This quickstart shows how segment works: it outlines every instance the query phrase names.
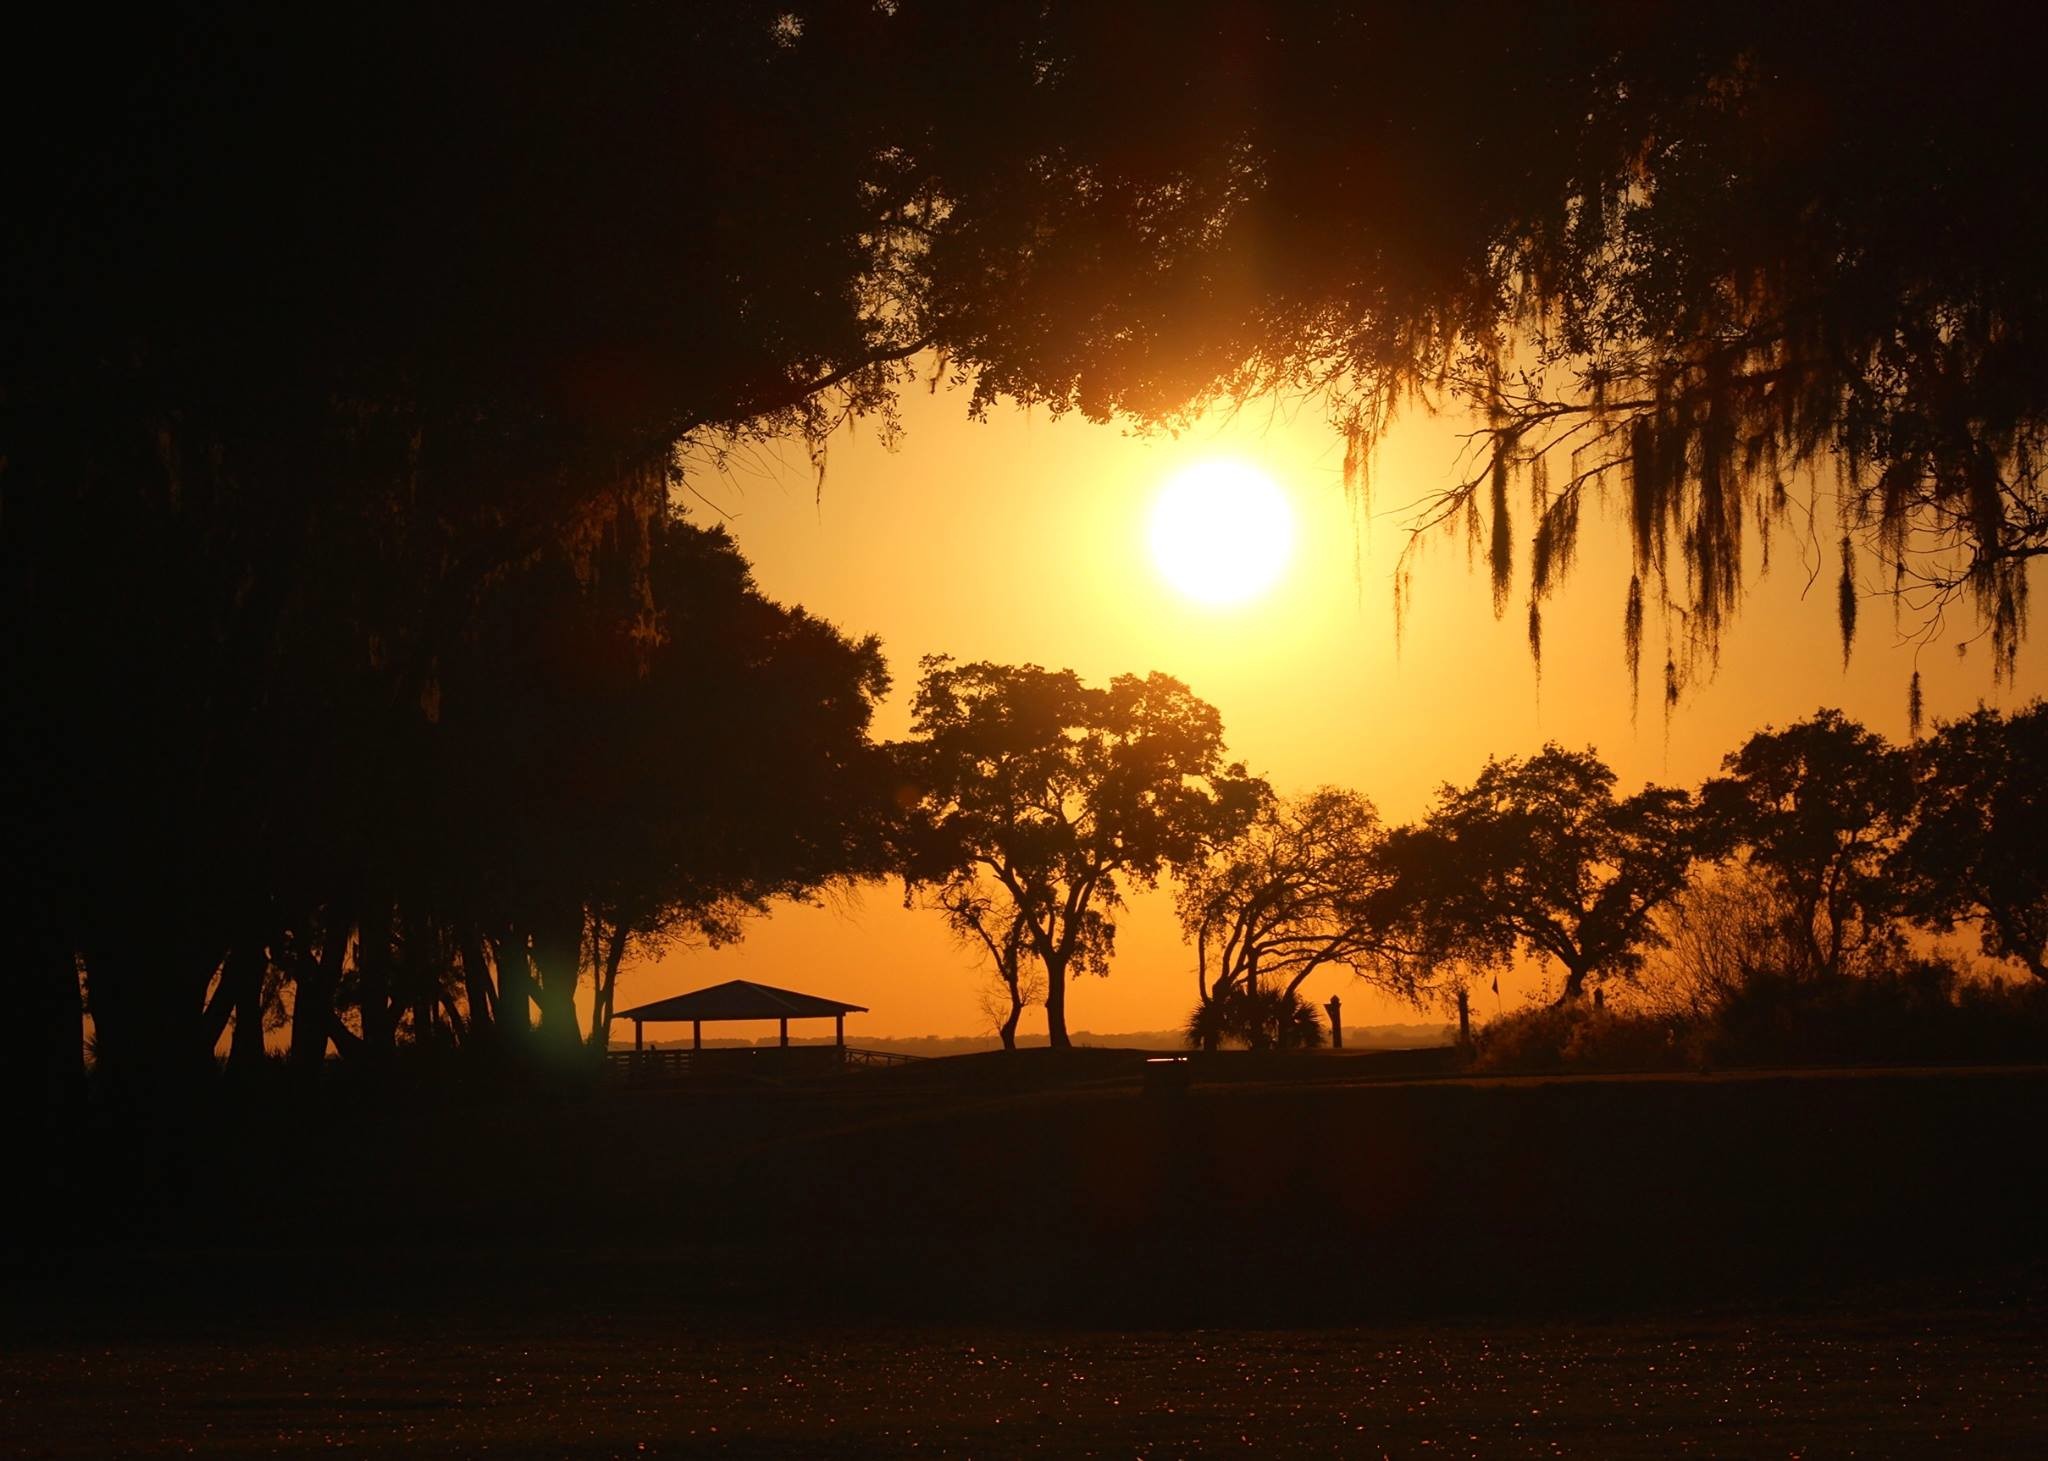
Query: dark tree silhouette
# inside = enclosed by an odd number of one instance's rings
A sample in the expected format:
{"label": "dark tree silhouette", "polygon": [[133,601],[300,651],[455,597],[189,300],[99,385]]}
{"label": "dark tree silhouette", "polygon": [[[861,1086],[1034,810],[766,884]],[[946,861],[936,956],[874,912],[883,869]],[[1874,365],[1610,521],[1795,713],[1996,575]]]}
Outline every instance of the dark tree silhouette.
{"label": "dark tree silhouette", "polygon": [[[1327,787],[1297,799],[1266,801],[1247,830],[1203,864],[1183,871],[1176,902],[1184,933],[1195,945],[1200,1006],[1190,1023],[1206,1049],[1223,1037],[1259,1039],[1259,1015],[1290,1014],[1301,984],[1319,968],[1338,967],[1403,997],[1415,998],[1418,978],[1388,901],[1395,875],[1380,855],[1385,835],[1372,802],[1357,793]],[[1270,987],[1283,997],[1269,1006],[1257,1002]]]}
{"label": "dark tree silhouette", "polygon": [[1886,854],[1902,830],[1913,797],[1910,771],[1904,756],[1879,736],[1834,710],[1826,710],[1782,730],[1765,729],[1723,759],[1726,775],[1709,781],[1701,790],[1705,846],[1718,856],[1736,855],[1773,880],[1785,898],[1794,942],[1803,950],[1811,972],[1840,975],[1847,959],[1891,931],[1898,890],[1884,867]]}
{"label": "dark tree silhouette", "polygon": [[1150,886],[1166,868],[1191,865],[1243,827],[1266,788],[1237,764],[1225,764],[1220,716],[1179,682],[1163,674],[1118,676],[1104,690],[1087,687],[1073,671],[925,658],[912,739],[901,751],[917,797],[903,870],[908,883],[945,886],[983,875],[1006,895],[1044,969],[1050,1044],[1066,1047],[1065,984],[1083,972],[1106,973],[1125,884]]}
{"label": "dark tree silhouette", "polygon": [[[986,953],[1001,996],[985,1005],[1004,1049],[1015,1050],[1023,1010],[1031,1003],[1043,1003],[1045,984],[1042,977],[1033,977],[1030,917],[998,888],[989,889],[968,870],[959,870],[931,894],[931,902],[943,912],[953,933],[980,953]],[[1094,934],[1096,939],[1077,951],[1073,967],[1086,971],[1106,973],[1108,925],[1097,921],[1083,935]],[[914,902],[915,888],[906,891]]]}
{"label": "dark tree silhouette", "polygon": [[1468,961],[1520,947],[1538,959],[1555,960],[1566,972],[1558,1003],[1579,1000],[1589,982],[1633,974],[1657,936],[1652,914],[1682,889],[1697,837],[1691,796],[1682,790],[1650,787],[1624,799],[1614,797],[1614,774],[1592,751],[1576,752],[1550,744],[1529,759],[1491,760],[1469,788],[1446,786],[1424,823],[1394,833],[1388,855],[1401,874],[1411,915],[1443,945],[1464,949]]}
{"label": "dark tree silhouette", "polygon": [[1977,920],[1984,953],[2021,962],[2037,980],[2048,980],[2048,748],[2048,706],[2039,701],[2006,717],[1986,709],[1942,726],[1914,755],[1915,806],[1910,830],[1885,869],[1900,885],[1907,914],[1945,933],[1963,919]]}

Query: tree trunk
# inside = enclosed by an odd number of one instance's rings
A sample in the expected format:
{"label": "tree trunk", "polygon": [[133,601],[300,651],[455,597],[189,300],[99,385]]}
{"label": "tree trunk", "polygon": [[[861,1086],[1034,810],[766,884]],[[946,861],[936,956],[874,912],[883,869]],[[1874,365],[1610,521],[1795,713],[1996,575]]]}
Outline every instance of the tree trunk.
{"label": "tree trunk", "polygon": [[97,1062],[115,1105],[131,1115],[171,1117],[211,1071],[211,1049],[203,1037],[207,987],[221,959],[218,952],[198,953],[188,940],[182,949],[174,935],[142,940],[131,935],[101,943],[87,955],[87,989],[94,1027]]}
{"label": "tree trunk", "polygon": [[1459,1024],[1459,1043],[1461,1047],[1469,1047],[1471,1043],[1470,1000],[1469,990],[1461,985],[1457,992],[1457,1009]]}
{"label": "tree trunk", "polygon": [[497,984],[498,988],[495,1021],[501,1046],[510,1056],[524,1056],[529,1050],[532,1028],[529,1006],[533,990],[525,932],[515,925],[508,925],[496,941]]}
{"label": "tree trunk", "polygon": [[1018,976],[1013,971],[1006,976],[1005,981],[1009,996],[1009,1007],[1007,1015],[998,1028],[1003,1050],[1015,1051],[1017,1032],[1023,1008]]}
{"label": "tree trunk", "polygon": [[1065,1049],[1071,1046],[1066,1024],[1065,1001],[1067,980],[1065,959],[1052,956],[1045,959],[1047,977],[1046,1000],[1049,1046],[1055,1049]]}
{"label": "tree trunk", "polygon": [[532,943],[536,998],[540,1011],[539,1041],[552,1056],[569,1056],[584,1046],[574,1002],[581,971],[584,917],[580,903],[571,914],[567,909],[555,910],[549,918],[535,926]]}
{"label": "tree trunk", "polygon": [[608,1051],[610,1030],[615,1002],[616,981],[630,932],[623,921],[613,926],[604,944],[602,972],[594,989],[593,1015],[590,1043],[601,1054]]}
{"label": "tree trunk", "polygon": [[392,1001],[393,925],[391,904],[375,899],[360,926],[357,964],[362,1038],[366,1053],[375,1061],[388,1057],[395,1045],[397,1011]]}
{"label": "tree trunk", "polygon": [[291,1068],[315,1074],[324,1066],[330,1029],[334,1022],[333,1000],[343,972],[350,927],[346,920],[330,922],[317,959],[303,948],[299,958],[295,985],[291,1043],[288,1058]]}
{"label": "tree trunk", "polygon": [[1588,970],[1584,968],[1566,964],[1567,976],[1563,990],[1555,1004],[1559,1006],[1575,1003],[1583,997]]}
{"label": "tree trunk", "polygon": [[263,984],[268,965],[267,949],[260,938],[251,940],[231,953],[223,976],[230,984],[230,995],[233,1001],[233,1028],[228,1061],[230,1070],[244,1073],[262,1067],[265,1055],[263,1024]]}
{"label": "tree trunk", "polygon": [[487,1047],[492,1041],[494,995],[489,967],[484,954],[482,938],[471,928],[463,936],[460,953],[463,970],[465,1002],[467,1006],[466,1040],[475,1042],[479,1047]]}

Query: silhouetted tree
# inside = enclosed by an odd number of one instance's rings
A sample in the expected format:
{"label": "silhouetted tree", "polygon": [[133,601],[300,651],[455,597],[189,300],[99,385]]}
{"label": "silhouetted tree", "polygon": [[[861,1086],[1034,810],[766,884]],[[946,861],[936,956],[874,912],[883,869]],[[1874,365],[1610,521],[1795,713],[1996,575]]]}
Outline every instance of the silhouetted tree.
{"label": "silhouetted tree", "polygon": [[[9,888],[25,910],[0,957],[11,1000],[50,1011],[10,1034],[54,1043],[7,1069],[61,1068],[82,954],[101,1065],[155,1088],[203,1070],[208,998],[231,948],[317,927],[336,953],[295,951],[287,968],[327,971],[293,998],[305,1050],[342,1037],[377,1054],[432,1006],[374,935],[388,924],[459,944],[471,989],[496,950],[506,1032],[526,1026],[531,992],[550,1040],[568,1035],[583,892],[514,899],[527,847],[505,816],[437,823],[451,681],[505,636],[508,599],[634,601],[641,633],[604,642],[641,658],[664,632],[647,583],[680,447],[704,454],[770,433],[821,439],[845,415],[881,410],[923,327],[902,308],[903,191],[874,172],[885,114],[836,44],[798,48],[771,6],[513,18],[359,9],[340,19],[168,9],[119,32],[53,23],[37,35],[37,79],[0,97],[9,134],[26,138],[0,280],[11,340],[0,370],[0,570],[10,866],[32,858],[45,886]],[[485,728],[530,742],[531,704]],[[545,776],[497,791],[503,802],[547,796]],[[492,924],[512,902],[522,926]]]}
{"label": "silhouetted tree", "polygon": [[1385,836],[1371,801],[1356,793],[1325,787],[1299,799],[1266,801],[1245,831],[1206,862],[1183,871],[1176,903],[1184,933],[1195,944],[1200,1004],[1219,1006],[1217,1017],[1206,1020],[1198,1009],[1189,1028],[1202,1030],[1205,1049],[1246,1020],[1229,1018],[1220,1006],[1237,1004],[1240,991],[1256,997],[1270,986],[1290,1000],[1317,969],[1336,966],[1407,999],[1416,996],[1417,973],[1388,900],[1395,877],[1380,855]]}
{"label": "silhouetted tree", "polygon": [[1793,935],[1812,972],[1841,974],[1846,959],[1890,932],[1898,894],[1884,857],[1903,828],[1913,793],[1906,759],[1879,736],[1834,710],[1824,710],[1783,730],[1765,729],[1723,759],[1726,775],[1708,781],[1701,791],[1705,845],[1714,855],[1735,855],[1772,879],[1784,897]]}
{"label": "silhouetted tree", "polygon": [[1411,915],[1440,942],[1476,962],[1519,946],[1535,958],[1555,960],[1566,972],[1558,1003],[1578,1000],[1589,981],[1632,974],[1658,936],[1651,915],[1681,889],[1696,841],[1692,799],[1685,791],[1651,786],[1625,799],[1613,796],[1614,774],[1592,751],[1572,752],[1553,744],[1528,759],[1491,760],[1469,788],[1446,786],[1423,824],[1393,833],[1388,854],[1404,881]]}
{"label": "silhouetted tree", "polygon": [[1915,801],[1911,828],[1884,871],[1902,885],[1904,907],[1911,916],[1944,933],[1962,919],[1976,919],[1985,954],[2019,960],[2037,980],[2048,980],[2048,706],[2039,701],[2006,717],[1985,708],[1941,727],[1913,756]]}
{"label": "silhouetted tree", "polygon": [[1739,863],[1699,869],[1656,917],[1660,946],[1649,957],[1642,977],[1651,1011],[1683,1019],[1706,1020],[1748,988],[1809,966],[1810,956],[1806,940],[1795,932],[1797,923],[1780,882],[1760,869]]}
{"label": "silhouetted tree", "polygon": [[1245,825],[1265,787],[1237,764],[1225,764],[1221,721],[1216,711],[1168,675],[1119,675],[1104,690],[1087,687],[1073,671],[925,658],[911,739],[901,750],[917,795],[903,868],[908,883],[943,885],[983,875],[1003,891],[1045,970],[1049,1041],[1066,1047],[1065,986],[1082,972],[1106,973],[1124,884],[1152,885],[1164,869],[1193,864]]}
{"label": "silhouetted tree", "polygon": [[[984,1002],[984,1008],[1005,1050],[1016,1050],[1017,1032],[1025,1007],[1045,1001],[1045,981],[1030,946],[1030,918],[999,890],[986,887],[967,870],[961,870],[931,893],[931,902],[945,914],[949,928],[978,954],[986,953],[995,983]],[[1106,973],[1108,948],[1080,950],[1076,957],[1076,967]],[[1097,925],[1094,931],[1101,935],[1105,926]],[[915,888],[906,891],[914,898]]]}

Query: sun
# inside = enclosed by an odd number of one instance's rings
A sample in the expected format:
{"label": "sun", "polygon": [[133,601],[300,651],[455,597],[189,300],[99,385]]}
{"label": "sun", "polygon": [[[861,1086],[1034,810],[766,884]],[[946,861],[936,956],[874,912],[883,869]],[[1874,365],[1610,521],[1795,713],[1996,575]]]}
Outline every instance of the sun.
{"label": "sun", "polygon": [[1181,594],[1210,605],[1247,603],[1271,588],[1292,559],[1295,521],[1287,497],[1266,473],[1244,461],[1208,460],[1186,467],[1170,478],[1160,490],[1150,516],[1149,539],[1153,563],[1162,577]]}

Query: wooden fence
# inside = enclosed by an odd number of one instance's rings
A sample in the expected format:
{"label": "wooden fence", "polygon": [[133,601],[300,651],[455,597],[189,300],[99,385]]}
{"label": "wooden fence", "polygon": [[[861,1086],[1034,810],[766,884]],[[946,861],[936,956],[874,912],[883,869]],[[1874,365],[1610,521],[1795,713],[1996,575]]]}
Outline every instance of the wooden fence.
{"label": "wooden fence", "polygon": [[694,1079],[791,1080],[831,1074],[836,1072],[911,1064],[922,1058],[904,1054],[827,1045],[694,1048],[688,1047],[608,1051],[607,1072],[629,1085]]}

